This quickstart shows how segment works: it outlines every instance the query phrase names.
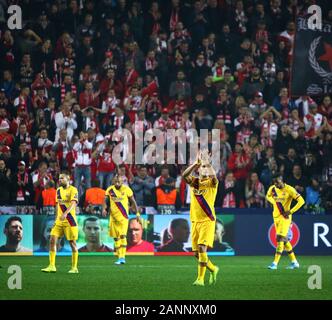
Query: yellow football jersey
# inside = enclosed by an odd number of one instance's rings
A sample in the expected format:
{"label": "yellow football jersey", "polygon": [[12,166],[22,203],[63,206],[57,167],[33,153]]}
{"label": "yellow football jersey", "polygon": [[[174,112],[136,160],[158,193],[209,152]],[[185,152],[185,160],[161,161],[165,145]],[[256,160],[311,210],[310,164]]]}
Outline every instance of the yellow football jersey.
{"label": "yellow football jersey", "polygon": [[285,184],[284,183],[284,188],[280,189],[273,185],[269,187],[266,197],[269,202],[272,203],[273,207],[273,217],[276,218],[280,217],[284,211],[290,211],[290,207],[293,199],[297,201],[300,196],[300,195],[296,190],[296,189],[289,185]]}
{"label": "yellow football jersey", "polygon": [[212,178],[208,178],[200,179],[196,177],[191,176],[189,177],[190,193],[191,198],[190,211],[190,218],[192,222],[214,221],[216,220],[214,204],[218,188],[218,182],[215,185]]}
{"label": "yellow football jersey", "polygon": [[74,201],[78,202],[78,193],[77,189],[73,186],[68,186],[66,189],[60,186],[57,190],[56,195],[57,211],[57,215],[56,224],[67,225],[73,226],[71,227],[77,226],[76,214],[76,210],[75,208],[70,211],[67,216],[66,220],[62,221],[60,220],[60,216],[70,207],[71,203],[71,201],[76,200]]}
{"label": "yellow football jersey", "polygon": [[125,185],[122,185],[119,190],[113,185],[106,190],[106,196],[109,197],[110,201],[110,215],[113,220],[117,221],[121,221],[127,219],[128,219],[129,209],[129,200],[128,198],[133,196],[133,192],[131,188]]}

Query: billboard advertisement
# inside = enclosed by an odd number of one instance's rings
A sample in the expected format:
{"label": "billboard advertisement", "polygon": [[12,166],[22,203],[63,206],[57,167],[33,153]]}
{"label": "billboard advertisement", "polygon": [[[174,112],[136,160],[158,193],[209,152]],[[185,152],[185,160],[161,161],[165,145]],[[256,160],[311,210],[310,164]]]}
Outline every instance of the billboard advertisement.
{"label": "billboard advertisement", "polygon": [[[156,254],[189,254],[192,250],[191,238],[190,234],[191,224],[189,215],[154,215],[154,242]],[[234,215],[224,215],[226,216],[217,215],[217,216],[213,247],[208,251],[212,255],[234,255],[235,253],[233,248],[234,242]]]}
{"label": "billboard advertisement", "polygon": [[[156,214],[152,215],[143,215],[137,220],[135,215],[129,215],[127,239],[127,254],[164,255],[192,255],[192,247],[190,231],[191,227],[190,216],[186,214],[166,215]],[[258,214],[217,214],[213,248],[208,251],[210,255],[270,255],[275,252],[276,244],[276,234],[271,214]],[[54,215],[0,215],[0,255],[48,255],[51,230],[54,224]],[[313,215],[295,214],[289,232],[287,236],[297,254],[302,255],[332,255],[332,215]],[[78,248],[81,255],[93,255],[114,254],[114,239],[109,236],[109,218],[92,215],[77,215],[79,233],[77,243]],[[66,238],[60,238],[57,244],[57,255],[71,255],[71,249]]]}
{"label": "billboard advertisement", "polygon": [[[305,215],[295,214],[289,232],[287,236],[297,254],[308,255],[332,255],[332,216],[326,215]],[[235,226],[235,249],[237,255],[270,255],[275,251],[276,243],[275,239],[276,235],[272,217],[263,215],[237,215]],[[248,244],[250,241],[250,247]]]}
{"label": "billboard advertisement", "polygon": [[0,255],[33,255],[33,216],[29,215],[0,215]]}

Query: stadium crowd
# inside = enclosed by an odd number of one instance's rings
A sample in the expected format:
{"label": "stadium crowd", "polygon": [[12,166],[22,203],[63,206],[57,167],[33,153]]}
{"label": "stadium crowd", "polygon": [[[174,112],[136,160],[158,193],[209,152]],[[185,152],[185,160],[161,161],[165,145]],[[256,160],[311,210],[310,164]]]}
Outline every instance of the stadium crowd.
{"label": "stadium crowd", "polygon": [[[115,145],[111,135],[116,129],[125,128],[133,133],[139,130],[181,128],[186,129],[220,129],[221,153],[221,168],[217,174],[220,180],[216,206],[224,208],[266,208],[265,193],[275,172],[282,172],[286,182],[294,186],[305,199],[307,208],[315,212],[321,208],[332,209],[332,104],[330,95],[315,97],[291,97],[289,90],[290,72],[293,50],[296,15],[303,13],[314,1],[306,0],[267,0],[263,1],[221,0],[172,0],[158,1],[98,0],[38,0],[10,1],[0,0],[0,205],[51,205],[60,170],[70,170],[74,185],[79,188],[83,208],[102,199],[102,190],[109,186],[116,170],[132,188],[139,206],[153,206],[172,204],[179,208],[188,206],[188,188],[181,178],[182,165],[136,165],[123,163],[117,167],[112,159],[112,151]],[[24,24],[22,30],[8,30],[7,25],[7,6],[15,2],[22,7]],[[332,9],[324,17],[332,21]]]}

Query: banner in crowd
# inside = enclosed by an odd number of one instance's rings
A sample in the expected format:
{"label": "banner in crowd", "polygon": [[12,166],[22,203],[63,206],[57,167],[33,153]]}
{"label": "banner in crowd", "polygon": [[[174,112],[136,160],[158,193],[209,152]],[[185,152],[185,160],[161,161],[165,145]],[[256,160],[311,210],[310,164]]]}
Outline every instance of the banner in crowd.
{"label": "banner in crowd", "polygon": [[[134,215],[129,215],[127,239],[128,246],[127,250],[128,254],[153,255],[187,255],[192,254],[192,249],[190,233],[191,227],[190,219],[188,214],[175,215],[142,215],[138,221]],[[217,215],[216,225],[214,236],[213,248],[209,250],[209,255],[274,255],[276,244],[276,232],[271,215],[256,214],[252,210],[250,214],[231,214]],[[54,216],[46,215],[0,215],[0,255],[48,255],[50,237],[50,233],[54,223]],[[310,255],[332,255],[332,215],[307,215],[297,214],[293,216],[293,220],[288,237],[297,254]],[[109,235],[109,219],[94,215],[78,215],[77,219],[79,231],[77,245],[81,255],[114,255],[114,241]],[[59,255],[71,255],[71,250],[68,242],[63,238],[58,240],[57,251]]]}
{"label": "banner in crowd", "polygon": [[294,45],[294,49],[291,80],[291,92],[292,96],[301,96],[310,95],[310,96],[326,94],[332,92],[332,23],[323,22],[321,30],[317,29],[313,30],[309,28],[308,17],[298,17],[296,23],[296,33]]}

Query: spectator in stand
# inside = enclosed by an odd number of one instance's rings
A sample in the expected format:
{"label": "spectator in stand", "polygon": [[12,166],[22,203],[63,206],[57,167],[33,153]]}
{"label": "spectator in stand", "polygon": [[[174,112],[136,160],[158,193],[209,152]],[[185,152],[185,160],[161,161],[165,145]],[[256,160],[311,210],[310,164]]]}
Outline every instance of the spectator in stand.
{"label": "spectator in stand", "polygon": [[292,175],[286,180],[288,184],[294,187],[297,191],[297,192],[301,194],[304,199],[306,199],[306,189],[309,185],[309,181],[308,181],[307,177],[303,176],[301,167],[299,164],[295,164],[293,167],[292,171]]}
{"label": "spectator in stand", "polygon": [[41,207],[43,208],[43,213],[46,214],[55,214],[56,200],[56,193],[55,184],[53,180],[51,180],[46,184],[46,188],[42,191],[42,198],[41,196],[42,203]]}
{"label": "spectator in stand", "polygon": [[230,69],[226,69],[223,74],[223,76],[221,79],[221,81],[218,81],[215,85],[217,91],[220,92],[220,89],[225,89],[229,95],[233,96],[232,97],[236,96],[239,90],[239,87],[235,80],[234,75],[233,77],[232,72]]}
{"label": "spectator in stand", "polygon": [[127,114],[124,114],[124,110],[117,106],[116,108],[115,106],[114,116],[111,116],[108,123],[101,125],[100,130],[101,132],[106,134],[125,127],[127,123],[130,123],[130,119]]}
{"label": "spectator in stand", "polygon": [[155,186],[155,183],[152,177],[148,175],[147,167],[145,166],[141,166],[139,167],[137,176],[135,176],[131,184],[131,187],[134,193],[136,201],[138,206],[151,206],[153,205],[152,200],[152,198]]}
{"label": "spectator in stand", "polygon": [[[316,158],[313,153],[309,151],[310,152],[305,153],[305,155],[303,163],[303,175],[309,179],[313,179],[311,178],[316,177],[319,175],[319,166]],[[303,152],[303,148],[301,151]]]}
{"label": "spectator in stand", "polygon": [[70,104],[67,102],[63,102],[61,107],[61,111],[60,111],[55,115],[56,131],[56,136],[55,140],[58,140],[60,131],[62,129],[66,129],[68,138],[71,139],[74,133],[74,131],[77,127],[77,122],[75,119],[75,114],[72,112]]}
{"label": "spectator in stand", "polygon": [[318,113],[318,109],[317,105],[314,103],[309,105],[309,113],[305,115],[303,119],[305,127],[306,137],[311,138],[315,137],[318,133],[320,128],[324,125],[325,125],[326,118],[323,117],[322,114]]}
{"label": "spectator in stand", "polygon": [[18,133],[15,138],[14,143],[14,151],[17,151],[19,147],[20,144],[25,143],[27,147],[28,151],[32,151],[35,141],[34,142],[34,137],[31,137],[28,131],[27,124],[24,122],[23,122],[19,124]]}
{"label": "spectator in stand", "polygon": [[318,113],[322,114],[324,116],[328,118],[326,119],[331,119],[332,111],[332,101],[330,96],[329,95],[325,95],[327,96],[324,96],[322,103],[318,108]]}
{"label": "spectator in stand", "polygon": [[4,70],[3,72],[3,76],[1,84],[1,88],[3,88],[5,93],[6,98],[10,99],[11,101],[13,98],[13,96],[15,92],[15,82],[13,78],[13,73],[9,70]]}
{"label": "spectator in stand", "polygon": [[64,78],[63,83],[60,88],[60,99],[61,103],[63,103],[67,94],[69,93],[71,94],[73,98],[77,98],[77,86],[73,83],[73,79],[71,75],[67,74],[65,74]]}
{"label": "spectator in stand", "polygon": [[169,166],[163,166],[161,169],[160,177],[159,175],[155,180],[155,186],[158,187],[162,185],[166,179],[171,177],[170,175],[170,171],[168,167]]}
{"label": "spectator in stand", "polygon": [[111,184],[111,182],[115,173],[116,166],[112,159],[113,144],[112,142],[107,140],[95,150],[92,156],[96,159],[98,164],[97,167],[97,176],[99,180],[101,188],[105,189],[106,190]]}
{"label": "spectator in stand", "polygon": [[305,193],[306,191],[306,199],[305,208],[307,212],[315,214],[320,213],[322,209],[321,204],[321,198],[322,186],[321,188],[319,182],[317,179],[313,178],[311,180],[310,178],[310,183],[306,188]]}
{"label": "spectator in stand", "polygon": [[289,90],[285,87],[281,89],[278,97],[275,97],[274,102],[273,100],[273,105],[277,111],[281,113],[283,119],[288,118],[289,114],[291,111],[291,110],[295,108],[295,104],[293,100],[289,98],[288,91]]}
{"label": "spectator in stand", "polygon": [[290,147],[287,152],[287,156],[286,156],[280,161],[280,165],[283,169],[282,168],[285,177],[287,177],[291,176],[293,169],[294,165],[299,164],[299,160],[297,156],[296,152],[294,148]]}
{"label": "spectator in stand", "polygon": [[245,192],[246,203],[248,208],[262,208],[264,207],[265,199],[265,190],[264,186],[259,180],[258,175],[256,172],[252,172],[246,181]]}
{"label": "spectator in stand", "polygon": [[240,90],[241,94],[243,94],[244,97],[248,99],[252,97],[253,96],[255,92],[260,91],[260,92],[264,91],[266,85],[264,80],[261,75],[261,71],[258,67],[254,66],[251,71],[250,77],[246,80],[244,82]]}
{"label": "spectator in stand", "polygon": [[59,137],[57,141],[55,143],[52,148],[52,151],[56,153],[56,157],[58,162],[59,162],[61,170],[67,169],[71,167],[73,160],[71,157],[72,156],[71,152],[72,148],[72,145],[70,140],[67,136],[67,130],[65,129],[61,129],[59,133]]}
{"label": "spectator in stand", "polygon": [[270,105],[272,105],[275,97],[280,93],[280,90],[286,86],[285,76],[285,72],[282,70],[277,70],[276,73],[276,77],[275,81],[270,84],[268,82],[265,88],[265,92],[264,93],[266,98],[266,102]]}
{"label": "spectator in stand", "polygon": [[280,130],[278,130],[278,134],[277,137],[275,144],[275,148],[276,154],[277,154],[279,159],[283,160],[285,157],[290,147],[293,146],[294,140],[294,139],[291,134],[293,134],[292,133],[287,125],[282,125]]}
{"label": "spectator in stand", "polygon": [[234,152],[231,155],[228,161],[228,167],[232,172],[233,173],[235,178],[238,182],[240,185],[241,190],[244,191],[244,187],[245,181],[247,178],[250,170],[252,166],[251,161],[249,157],[245,152],[243,149],[243,145],[240,143],[236,143]]}
{"label": "spectator in stand", "polygon": [[13,158],[15,159],[15,163],[19,163],[19,161],[24,161],[28,167],[29,165],[30,167],[30,163],[33,163],[33,159],[32,152],[30,151],[28,151],[27,144],[24,142],[22,142],[19,146],[18,151],[13,154]]}
{"label": "spectator in stand", "polygon": [[11,200],[11,182],[12,176],[10,168],[6,168],[6,164],[4,160],[1,159],[0,162],[0,205],[2,206],[10,204]]}
{"label": "spectator in stand", "polygon": [[48,139],[48,132],[46,128],[40,126],[39,137],[36,142],[36,149],[38,157],[38,159],[45,160],[43,161],[48,161],[50,158],[50,152],[54,143]]}
{"label": "spectator in stand", "polygon": [[105,200],[105,191],[104,189],[100,187],[100,183],[98,179],[96,179],[92,181],[92,187],[86,189],[85,194],[83,194],[82,199],[82,209],[83,207],[86,213],[95,214],[98,212],[101,214],[102,208],[102,206]]}
{"label": "spectator in stand", "polygon": [[157,208],[167,205],[167,206],[171,206],[178,210],[180,209],[181,205],[181,201],[180,196],[176,188],[175,187],[175,181],[173,178],[169,177],[164,180],[162,184],[158,185],[160,186],[156,188],[156,196],[155,203]]}
{"label": "spectator in stand", "polygon": [[137,111],[141,108],[142,101],[142,97],[139,92],[139,90],[136,86],[132,86],[130,90],[130,95],[124,99],[123,106],[124,104],[124,109],[127,113],[130,119],[131,123],[135,122],[136,118]]}
{"label": "spectator in stand", "polygon": [[322,206],[327,210],[331,210],[332,208],[332,178],[330,177],[327,181],[327,182],[323,187],[322,194],[321,192],[322,200]]}
{"label": "spectator in stand", "polygon": [[93,89],[93,84],[91,81],[87,81],[85,84],[85,86],[84,91],[80,93],[79,98],[79,104],[82,109],[89,108],[87,107],[92,107],[96,108],[99,107],[100,101],[99,97],[100,91],[95,92]]}
{"label": "spectator in stand", "polygon": [[186,78],[184,71],[178,71],[176,80],[172,82],[171,83],[169,91],[169,95],[172,99],[173,98],[180,95],[187,99],[191,96],[191,86],[189,82],[185,80],[185,76]]}
{"label": "spectator in stand", "polygon": [[260,115],[268,109],[268,107],[266,103],[264,102],[263,93],[261,92],[255,92],[253,101],[249,104],[249,108],[251,111],[251,112],[256,122],[257,120],[255,119],[259,119]]}
{"label": "spectator in stand", "polygon": [[99,132],[99,127],[97,118],[95,114],[95,110],[94,109],[90,107],[83,111],[82,126],[82,131],[87,131],[92,130],[96,133],[97,132]]}
{"label": "spectator in stand", "polygon": [[240,207],[240,204],[242,196],[240,192],[239,186],[233,173],[231,172],[227,172],[225,176],[225,179],[219,183],[217,200],[216,201],[217,205],[223,208],[236,208]]}
{"label": "spectator in stand", "polygon": [[[74,186],[78,189],[79,193],[79,198],[83,194],[84,190],[91,188],[91,161],[92,143],[88,141],[88,134],[84,132],[80,132],[79,141],[75,143],[73,147],[75,163],[74,161]],[[84,178],[84,187],[79,187],[81,186],[82,178]]]}
{"label": "spectator in stand", "polygon": [[38,164],[38,168],[32,175],[32,179],[34,190],[34,202],[35,204],[40,203],[40,197],[42,196],[42,192],[46,187],[47,183],[53,179],[52,175],[48,172],[48,166],[46,162],[40,162],[39,166]]}

